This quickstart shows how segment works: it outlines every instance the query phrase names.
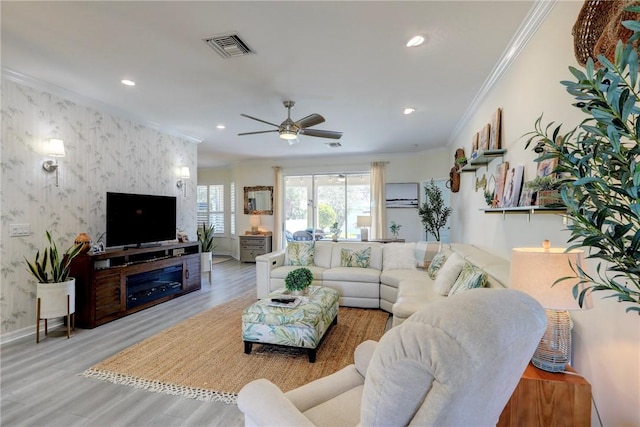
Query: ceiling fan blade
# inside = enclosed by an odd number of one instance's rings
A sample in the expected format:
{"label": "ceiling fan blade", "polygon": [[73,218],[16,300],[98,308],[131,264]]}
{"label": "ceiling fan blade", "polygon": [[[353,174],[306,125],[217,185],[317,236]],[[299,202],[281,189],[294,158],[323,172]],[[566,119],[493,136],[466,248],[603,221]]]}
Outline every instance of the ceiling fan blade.
{"label": "ceiling fan blade", "polygon": [[261,122],[267,124],[277,127],[281,126],[261,119],[250,116],[246,114],[242,114],[242,112],[240,115],[247,118]]}
{"label": "ceiling fan blade", "polygon": [[295,123],[298,127],[302,129],[306,128],[311,127],[324,122],[325,121],[324,117],[319,114],[315,113],[298,120]]}
{"label": "ceiling fan blade", "polygon": [[273,129],[275,130],[258,131],[241,133],[238,133],[238,136],[249,135],[267,133],[278,132],[279,130],[277,129]]}
{"label": "ceiling fan blade", "polygon": [[342,132],[330,131],[325,130],[305,129],[301,129],[298,133],[308,136],[327,138],[334,139],[340,139],[342,136]]}

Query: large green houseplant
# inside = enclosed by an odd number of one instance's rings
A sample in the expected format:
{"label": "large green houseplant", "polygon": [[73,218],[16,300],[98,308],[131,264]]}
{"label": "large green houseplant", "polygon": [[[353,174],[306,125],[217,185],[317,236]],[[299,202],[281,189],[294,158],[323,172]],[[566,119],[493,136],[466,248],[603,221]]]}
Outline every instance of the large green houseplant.
{"label": "large green houseplant", "polygon": [[440,231],[446,224],[448,219],[452,212],[452,208],[444,206],[444,200],[440,189],[432,179],[424,188],[425,194],[425,201],[418,209],[418,213],[427,233],[434,235],[437,241],[440,241]]}
{"label": "large green houseplant", "polygon": [[83,243],[77,244],[68,248],[61,257],[56,244],[52,238],[50,232],[46,230],[46,238],[48,242],[48,247],[45,247],[41,257],[40,249],[36,253],[35,259],[32,262],[25,258],[27,269],[39,283],[60,283],[68,280],[69,273],[71,262],[75,257],[81,253],[83,247]]}
{"label": "large green houseplant", "polygon": [[[576,81],[561,82],[577,102],[573,105],[588,115],[580,124],[565,134],[561,134],[561,126],[553,123],[543,125],[541,116],[535,123],[535,130],[528,134],[527,148],[532,142],[544,146],[546,152],[538,160],[557,157],[558,165],[555,171],[562,175],[561,194],[570,220],[569,224],[571,249],[583,247],[588,248],[588,257],[598,261],[595,275],[589,275],[579,267],[575,277],[581,277],[581,281],[574,289],[574,295],[581,305],[589,292],[603,291],[622,302],[631,303],[625,310],[640,313],[640,94],[638,48],[633,46],[640,38],[640,22],[626,20],[621,24],[635,33],[627,43],[617,42],[615,57],[611,59],[598,55],[599,69],[590,58],[584,69],[569,68]],[[626,9],[640,13],[640,5]],[[583,290],[579,291],[579,285],[584,285]]]}

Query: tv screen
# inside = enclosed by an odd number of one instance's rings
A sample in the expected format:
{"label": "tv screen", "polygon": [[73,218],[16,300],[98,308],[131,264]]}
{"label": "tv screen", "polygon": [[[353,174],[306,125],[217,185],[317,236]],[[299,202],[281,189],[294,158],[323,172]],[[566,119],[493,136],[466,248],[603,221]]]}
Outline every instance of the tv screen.
{"label": "tv screen", "polygon": [[176,236],[176,197],[149,195],[107,192],[106,207],[106,241],[108,247],[131,245],[141,246],[145,244],[155,243],[168,240],[174,240]]}

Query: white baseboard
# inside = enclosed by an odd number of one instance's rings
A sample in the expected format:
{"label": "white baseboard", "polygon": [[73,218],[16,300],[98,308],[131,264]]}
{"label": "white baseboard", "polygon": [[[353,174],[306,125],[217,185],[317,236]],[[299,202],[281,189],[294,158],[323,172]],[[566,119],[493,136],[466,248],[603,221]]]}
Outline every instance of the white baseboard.
{"label": "white baseboard", "polygon": [[[14,341],[29,337],[33,337],[33,341],[35,342],[35,327],[31,326],[14,331],[3,334],[0,337],[0,346],[7,344]],[[48,329],[50,330],[53,328],[63,325],[63,320],[61,317],[60,319],[48,320]],[[42,321],[41,323],[40,334],[42,338],[44,335],[44,325]]]}

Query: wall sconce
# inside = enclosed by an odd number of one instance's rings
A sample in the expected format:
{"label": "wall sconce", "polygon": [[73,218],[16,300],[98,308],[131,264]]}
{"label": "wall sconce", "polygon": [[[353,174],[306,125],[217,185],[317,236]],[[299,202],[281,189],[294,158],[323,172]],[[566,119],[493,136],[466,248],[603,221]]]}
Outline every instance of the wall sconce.
{"label": "wall sconce", "polygon": [[185,166],[184,166],[179,169],[179,179],[177,182],[177,187],[183,189],[184,195],[186,198],[186,180],[190,179],[190,171],[189,167]]}
{"label": "wall sconce", "polygon": [[51,138],[48,142],[47,154],[52,157],[56,160],[50,160],[44,161],[42,166],[45,171],[50,173],[55,172],[56,176],[55,185],[57,188],[59,185],[58,168],[57,157],[65,157],[65,152],[63,140],[55,138]]}

